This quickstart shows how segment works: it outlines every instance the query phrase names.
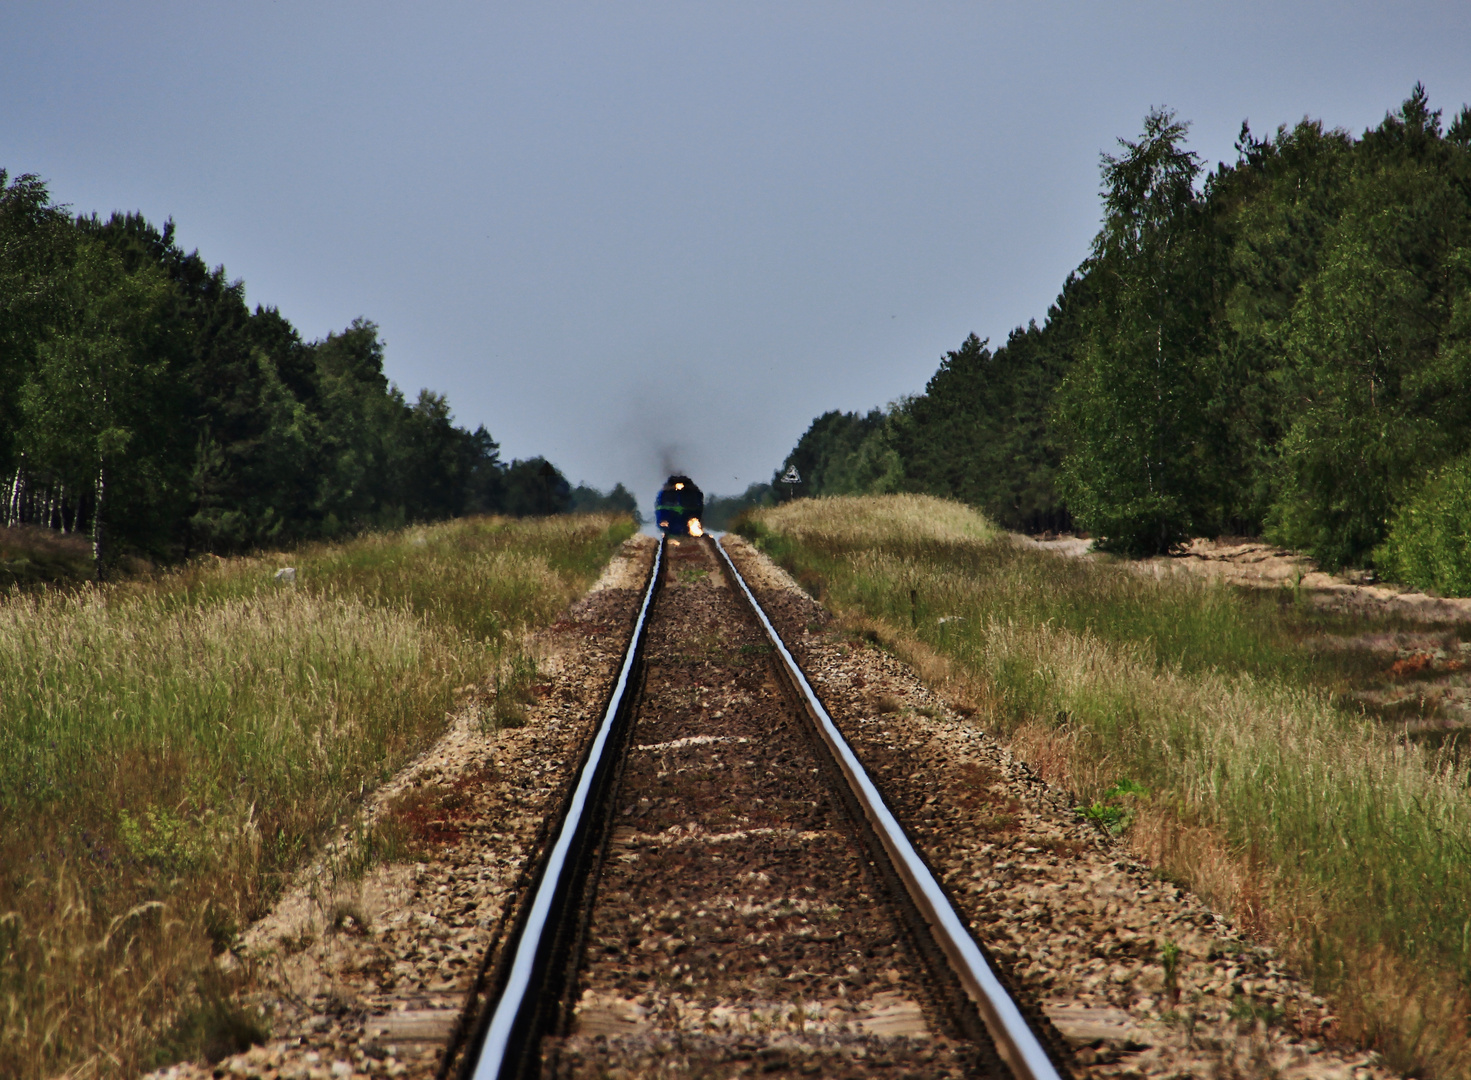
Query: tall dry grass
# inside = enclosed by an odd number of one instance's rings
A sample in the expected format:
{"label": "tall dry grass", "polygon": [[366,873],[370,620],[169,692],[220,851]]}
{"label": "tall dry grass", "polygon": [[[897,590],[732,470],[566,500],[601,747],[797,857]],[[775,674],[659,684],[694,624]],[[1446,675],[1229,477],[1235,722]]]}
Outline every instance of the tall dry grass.
{"label": "tall dry grass", "polygon": [[[880,623],[901,649],[940,657],[970,683],[989,723],[1035,757],[1104,822],[1134,822],[1129,840],[1173,877],[1185,879],[1253,929],[1276,940],[1338,1005],[1344,1031],[1380,1049],[1395,1068],[1446,1077],[1471,1076],[1466,1020],[1471,1008],[1471,802],[1467,773],[1453,759],[1403,742],[1371,718],[1336,705],[1317,659],[1297,644],[1303,612],[1199,580],[1147,578],[1104,563],[1065,559],[987,535],[984,521],[964,508],[913,498],[888,504],[895,518],[865,537],[860,527],[824,525],[828,515],[847,522],[883,515],[885,499],[850,507],[842,499],[799,502],[753,517],[745,530],[841,611]],[[972,514],[971,539],[957,538],[956,517]],[[925,522],[932,507],[940,524]]]}
{"label": "tall dry grass", "polygon": [[963,544],[995,540],[1003,534],[985,518],[964,505],[923,495],[900,494],[872,496],[847,496],[796,500],[759,511],[756,518],[764,527],[783,536],[826,549],[867,548],[874,545]]}
{"label": "tall dry grass", "polygon": [[[519,521],[481,519],[414,528],[276,557],[202,561],[158,578],[68,593],[11,593],[0,605],[0,1073],[14,1078],[125,1075],[175,1055],[227,1052],[255,1035],[259,1022],[233,1005],[211,958],[269,904],[277,888],[337,820],[441,731],[458,687],[487,677],[514,649],[521,629],[547,620],[581,591],[633,527],[627,520],[582,517]],[[272,574],[281,564],[296,567],[297,585],[277,584]]]}

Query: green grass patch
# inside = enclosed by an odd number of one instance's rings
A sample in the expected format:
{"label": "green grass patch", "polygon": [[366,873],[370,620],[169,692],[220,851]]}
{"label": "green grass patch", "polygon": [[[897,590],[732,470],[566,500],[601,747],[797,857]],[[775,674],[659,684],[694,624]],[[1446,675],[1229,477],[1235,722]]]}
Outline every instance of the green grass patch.
{"label": "green grass patch", "polygon": [[1111,835],[1117,836],[1127,830],[1134,822],[1137,802],[1148,797],[1149,792],[1144,786],[1132,780],[1122,779],[1103,792],[1099,799],[1090,805],[1076,808],[1080,816]]}

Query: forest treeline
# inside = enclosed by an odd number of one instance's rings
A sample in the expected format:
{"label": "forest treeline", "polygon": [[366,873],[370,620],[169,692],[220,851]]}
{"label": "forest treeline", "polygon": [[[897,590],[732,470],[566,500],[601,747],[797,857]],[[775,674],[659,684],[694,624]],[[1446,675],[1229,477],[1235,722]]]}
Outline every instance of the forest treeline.
{"label": "forest treeline", "polygon": [[1150,112],[1141,136],[1102,160],[1103,224],[1084,263],[1069,276],[1043,324],[1018,328],[996,349],[973,335],[945,357],[922,393],[869,414],[830,412],[816,419],[776,474],[796,465],[803,494],[916,491],[960,498],[1014,530],[1087,529],[1106,547],[1129,554],[1165,552],[1194,536],[1257,535],[1309,552],[1326,567],[1362,566],[1425,587],[1471,594],[1471,109],[1464,107],[1448,126],[1418,84],[1404,104],[1358,138],[1309,119],[1260,138],[1243,122],[1235,161],[1210,172],[1185,144],[1188,126],[1165,109]]}
{"label": "forest treeline", "polygon": [[0,524],[28,523],[87,534],[104,551],[170,559],[205,551],[221,553],[478,512],[523,515],[633,506],[622,486],[609,496],[581,485],[575,491],[556,467],[540,457],[504,463],[489,432],[455,425],[446,397],[425,389],[411,402],[383,374],[384,347],[375,324],[361,319],[320,341],[307,341],[275,307],[247,307],[244,284],[178,247],[172,222],[159,229],[137,214],[75,217],[52,202],[42,179],[0,171]]}

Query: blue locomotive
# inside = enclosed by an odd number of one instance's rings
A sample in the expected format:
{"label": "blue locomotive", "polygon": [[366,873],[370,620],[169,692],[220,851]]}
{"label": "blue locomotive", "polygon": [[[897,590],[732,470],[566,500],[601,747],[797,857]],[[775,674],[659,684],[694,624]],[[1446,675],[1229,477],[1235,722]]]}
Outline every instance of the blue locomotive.
{"label": "blue locomotive", "polygon": [[687,476],[675,475],[669,477],[657,495],[655,507],[655,520],[665,535],[681,536],[686,535],[698,537],[704,534],[701,519],[704,514],[704,502],[702,490]]}

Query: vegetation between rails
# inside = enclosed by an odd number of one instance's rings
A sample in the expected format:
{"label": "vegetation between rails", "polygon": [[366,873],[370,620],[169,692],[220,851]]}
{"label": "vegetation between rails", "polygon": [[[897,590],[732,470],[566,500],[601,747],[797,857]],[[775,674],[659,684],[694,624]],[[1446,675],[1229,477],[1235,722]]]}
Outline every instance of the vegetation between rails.
{"label": "vegetation between rails", "polygon": [[282,561],[269,558],[200,561],[160,578],[59,594],[11,592],[0,604],[0,868],[0,1075],[16,1078],[122,1076],[174,1055],[233,1052],[259,1022],[233,1008],[210,960],[267,907],[283,881],[336,821],[440,732],[458,693],[514,660],[520,631],[548,620],[587,585],[634,526],[626,517],[467,519],[304,549],[286,557],[296,572],[295,585],[274,580]]}
{"label": "vegetation between rails", "polygon": [[1465,771],[1452,755],[1397,741],[1372,716],[1334,705],[1334,671],[1299,643],[1325,619],[1284,599],[1282,604],[1195,579],[1154,579],[1094,561],[1064,559],[997,536],[981,516],[939,499],[870,497],[803,500],[754,513],[741,529],[849,620],[866,622],[934,673],[944,671],[1021,754],[1088,804],[1094,819],[1122,830],[1165,874],[1186,881],[1251,929],[1275,939],[1322,990],[1335,996],[1344,1032],[1381,1049],[1392,1066],[1422,1075],[1471,1076],[1466,1020],[1471,1007],[1471,803]]}

